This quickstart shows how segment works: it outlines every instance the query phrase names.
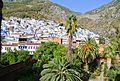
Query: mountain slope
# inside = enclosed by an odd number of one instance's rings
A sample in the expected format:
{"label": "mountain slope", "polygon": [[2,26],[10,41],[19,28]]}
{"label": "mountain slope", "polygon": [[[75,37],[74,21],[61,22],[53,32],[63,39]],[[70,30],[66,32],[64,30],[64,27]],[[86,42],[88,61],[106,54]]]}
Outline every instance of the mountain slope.
{"label": "mountain slope", "polygon": [[113,1],[96,9],[93,10],[86,13],[81,16],[80,15],[80,20],[78,21],[81,21],[81,25],[84,25],[82,26],[87,28],[88,28],[88,29],[100,34],[105,35],[109,35],[107,34],[111,32],[108,32],[114,27],[111,26],[111,22],[115,19],[120,19],[120,0],[113,0]]}
{"label": "mountain slope", "polygon": [[104,18],[111,18],[109,17],[113,18],[120,17],[120,0],[113,0],[113,1],[109,3],[94,10],[88,12],[85,14],[92,14],[90,15],[97,14]]}
{"label": "mountain slope", "polygon": [[3,15],[8,17],[13,16],[24,18],[24,17],[28,17],[38,19],[49,19],[57,21],[60,21],[65,20],[66,16],[69,14],[73,14],[77,15],[78,14],[80,15],[80,13],[78,13],[73,12],[66,8],[58,5],[49,1],[45,0],[46,1],[42,0],[43,1],[39,0],[39,2],[36,0],[35,1],[25,2],[24,3],[20,2],[5,3],[5,5],[3,9]]}

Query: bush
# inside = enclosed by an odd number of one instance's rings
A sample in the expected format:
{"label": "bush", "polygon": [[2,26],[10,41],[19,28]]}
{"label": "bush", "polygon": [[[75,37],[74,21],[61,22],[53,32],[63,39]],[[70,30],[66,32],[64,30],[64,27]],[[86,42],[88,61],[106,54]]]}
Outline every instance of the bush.
{"label": "bush", "polygon": [[118,77],[120,77],[120,63],[115,64],[110,70],[109,69],[107,76],[108,74],[108,80],[111,81],[120,81]]}

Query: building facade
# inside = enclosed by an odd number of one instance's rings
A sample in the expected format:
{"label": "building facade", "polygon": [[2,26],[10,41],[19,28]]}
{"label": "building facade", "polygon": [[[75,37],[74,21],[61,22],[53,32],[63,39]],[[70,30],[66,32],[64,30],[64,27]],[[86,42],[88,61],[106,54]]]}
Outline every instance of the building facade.
{"label": "building facade", "polygon": [[14,51],[14,49],[18,50],[22,50],[29,51],[29,54],[32,55],[38,47],[39,47],[40,43],[19,43],[17,44],[2,44],[2,47],[1,52],[8,52],[6,51],[10,50]]}

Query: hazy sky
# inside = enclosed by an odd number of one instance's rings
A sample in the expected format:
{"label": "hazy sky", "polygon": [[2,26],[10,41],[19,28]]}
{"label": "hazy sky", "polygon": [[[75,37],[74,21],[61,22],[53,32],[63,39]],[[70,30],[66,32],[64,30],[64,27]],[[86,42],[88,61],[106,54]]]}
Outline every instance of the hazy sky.
{"label": "hazy sky", "polygon": [[50,0],[53,2],[61,5],[65,7],[70,9],[70,10],[83,13],[91,10],[101,6],[108,3],[112,1],[113,0]]}

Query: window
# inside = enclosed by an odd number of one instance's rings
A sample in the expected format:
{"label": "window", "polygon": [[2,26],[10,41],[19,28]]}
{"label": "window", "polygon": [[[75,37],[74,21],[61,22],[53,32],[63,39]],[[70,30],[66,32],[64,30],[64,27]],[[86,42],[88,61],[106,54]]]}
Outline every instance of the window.
{"label": "window", "polygon": [[27,41],[27,38],[19,38],[19,41]]}
{"label": "window", "polygon": [[46,42],[41,42],[43,44]]}
{"label": "window", "polygon": [[6,46],[5,49],[6,50],[7,50]]}
{"label": "window", "polygon": [[30,46],[28,46],[28,49],[30,49]]}
{"label": "window", "polygon": [[11,48],[12,47],[9,47],[9,51]]}
{"label": "window", "polygon": [[27,49],[27,46],[25,46],[25,49]]}
{"label": "window", "polygon": [[20,46],[17,47],[20,49]]}
{"label": "window", "polygon": [[10,47],[6,47],[6,50],[10,50],[12,48]]}
{"label": "window", "polygon": [[35,50],[35,45],[34,48]]}

